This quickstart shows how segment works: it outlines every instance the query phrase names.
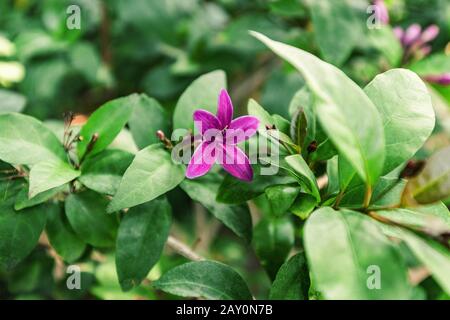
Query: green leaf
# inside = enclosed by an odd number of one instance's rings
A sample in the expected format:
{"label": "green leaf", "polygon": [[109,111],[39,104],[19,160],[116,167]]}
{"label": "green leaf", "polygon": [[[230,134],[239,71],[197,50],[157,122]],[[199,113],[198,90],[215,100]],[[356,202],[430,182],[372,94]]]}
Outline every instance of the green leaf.
{"label": "green leaf", "polygon": [[306,189],[306,191],[310,193],[315,197],[318,202],[320,201],[320,194],[316,179],[313,173],[310,169],[308,165],[304,160],[301,155],[294,155],[286,157],[286,161],[291,168],[297,173],[301,183],[302,187]]}
{"label": "green leaf", "polygon": [[221,263],[210,261],[200,261],[187,263],[176,267],[170,270],[166,273],[158,280],[153,283],[154,287],[169,293],[185,297],[202,297],[213,300],[251,300],[252,296],[246,284],[240,275],[230,267]]}
{"label": "green leaf", "polygon": [[2,113],[13,112],[20,112],[25,108],[26,102],[26,98],[22,95],[12,91],[1,89],[0,90],[0,114]]}
{"label": "green leaf", "polygon": [[46,215],[47,207],[43,206],[38,206],[26,209],[16,212],[13,208],[15,193],[6,193],[4,188],[2,188],[0,204],[0,267],[8,270],[13,268],[30,253],[37,244],[40,236],[45,226],[46,220]]}
{"label": "green leaf", "polygon": [[400,64],[403,53],[403,49],[399,40],[395,35],[391,26],[387,25],[383,25],[378,28],[373,28],[368,30],[367,38],[369,43],[375,48],[386,58],[389,65],[394,67]]}
{"label": "green leaf", "polygon": [[384,210],[376,211],[375,214],[398,224],[406,226],[410,228],[416,229],[438,236],[446,233],[450,233],[450,213],[446,206],[442,203],[438,203],[430,206],[410,208],[399,208],[391,210]]}
{"label": "green leaf", "polygon": [[296,200],[295,201],[292,205],[289,210],[303,220],[306,220],[313,211],[314,209],[317,205],[317,199],[313,196],[309,194],[305,193],[300,193]]}
{"label": "green leaf", "polygon": [[138,152],[130,166],[126,171],[120,183],[118,190],[108,208],[108,212],[113,212],[125,208],[131,207],[152,200],[176,187],[184,179],[185,169],[183,165],[176,164],[172,161],[170,153],[165,150],[158,144],[154,144]]}
{"label": "green leaf", "polygon": [[[312,273],[313,284],[327,299],[406,299],[411,298],[412,288],[407,279],[407,271],[404,261],[399,253],[382,232],[374,221],[360,213],[348,210],[335,211],[331,208],[325,207],[314,212],[306,223],[304,231],[304,243],[309,266]],[[377,276],[379,281],[380,289],[376,289]],[[373,279],[375,279],[375,287],[369,288],[369,284],[374,284]]]}
{"label": "green leaf", "polygon": [[86,124],[82,128],[79,133],[82,140],[77,144],[78,158],[83,159],[89,145],[92,144],[92,139],[95,133],[99,136],[93,144],[90,151],[90,155],[95,154],[105,149],[114,139],[117,136],[128,121],[132,113],[134,108],[140,102],[140,96],[137,94],[133,94],[128,96],[116,99],[108,102],[96,110],[89,118]]}
{"label": "green leaf", "polygon": [[318,118],[322,127],[341,155],[347,158],[361,178],[368,184],[372,185],[378,178],[382,170],[384,162],[384,134],[380,116],[376,108],[364,92],[340,70],[309,53],[288,45],[274,41],[259,33],[251,33],[281,57],[285,59],[300,71],[314,97]]}
{"label": "green leaf", "polygon": [[300,188],[294,186],[288,185],[273,185],[265,189],[265,193],[267,198],[268,199],[272,209],[272,213],[277,216],[281,216],[286,213],[291,206],[294,202],[296,198],[300,191]]}
{"label": "green leaf", "polygon": [[193,113],[196,109],[205,109],[215,114],[217,110],[217,103],[219,94],[221,89],[226,89],[226,76],[224,72],[220,70],[217,70],[203,75],[198,78],[183,92],[176,105],[173,117],[173,127],[176,129],[181,128],[194,130]]}
{"label": "green leaf", "polygon": [[408,68],[420,75],[437,75],[445,73],[450,71],[450,62],[447,55],[443,53],[437,53],[430,56],[424,59],[419,60],[408,66]]}
{"label": "green leaf", "polygon": [[41,122],[29,116],[15,113],[0,114],[0,159],[9,163],[16,164],[33,165],[43,161],[62,160],[66,159],[66,155],[60,142],[50,129],[46,128]]}
{"label": "green leaf", "polygon": [[[354,0],[344,0],[332,2],[324,0],[317,0],[309,3],[313,25],[317,43],[325,60],[337,65],[342,64],[349,56],[358,43],[362,38],[365,25],[363,16],[360,14],[359,9]],[[345,38],[345,41],[341,40]]]}
{"label": "green leaf", "polygon": [[280,267],[285,261],[294,244],[294,227],[288,216],[283,218],[269,219],[263,219],[256,225],[254,230],[253,245],[261,264],[267,272],[271,279],[274,279]]}
{"label": "green leaf", "polygon": [[119,281],[123,290],[127,291],[136,286],[145,278],[152,267],[156,264],[159,259],[168,236],[171,223],[171,206],[165,198],[160,198],[130,209],[125,215],[120,224],[117,237],[116,248],[116,265]]}
{"label": "green leaf", "polygon": [[48,217],[46,227],[46,232],[50,243],[56,251],[66,262],[71,263],[76,261],[84,252],[86,248],[86,244],[77,236],[68,221],[63,209],[57,204],[52,204],[48,213]]}
{"label": "green leaf", "polygon": [[412,157],[419,150],[430,135],[434,127],[435,121],[435,117],[430,95],[423,81],[414,73],[405,69],[393,69],[377,76],[366,86],[364,90],[380,112],[384,128],[386,151],[383,173],[388,173]]}
{"label": "green leaf", "polygon": [[77,235],[87,243],[95,247],[110,247],[114,246],[116,238],[118,223],[117,217],[114,215],[108,215],[106,212],[106,207],[108,203],[107,199],[101,195],[92,191],[87,190],[81,193],[69,195],[66,199],[65,206],[66,215],[70,224]]}
{"label": "green leaf", "polygon": [[269,299],[276,300],[308,300],[308,295],[310,284],[309,271],[307,266],[306,259],[303,253],[299,253],[292,257],[282,265],[278,272],[270,290]]}
{"label": "green leaf", "polygon": [[246,182],[235,178],[230,175],[226,175],[222,183],[219,188],[216,199],[220,202],[231,204],[239,204],[252,199],[264,193],[265,188],[271,185],[278,184],[283,184],[295,182],[294,178],[281,176],[267,175],[268,176],[256,174],[251,182]]}
{"label": "green leaf", "polygon": [[409,180],[407,187],[411,194],[418,202],[423,204],[430,203],[448,198],[450,195],[450,147],[447,147],[433,154],[427,161],[424,168],[418,176],[413,179]]}
{"label": "green leaf", "polygon": [[159,142],[158,138],[156,136],[156,131],[161,130],[168,136],[170,127],[168,116],[166,112],[158,102],[158,101],[143,94],[141,94],[137,103],[129,120],[129,124],[130,130],[137,145],[141,150],[151,144]]}
{"label": "green leaf", "polygon": [[33,166],[30,172],[29,187],[29,198],[32,198],[38,194],[62,185],[71,181],[78,177],[80,175],[80,171],[74,169],[68,164],[64,162],[60,161],[50,161],[39,163]]}
{"label": "green leaf", "polygon": [[257,117],[259,120],[259,125],[258,130],[261,134],[265,134],[267,130],[266,127],[272,127],[275,123],[275,121],[269,113],[260,105],[254,100],[250,99],[247,106],[247,110],[248,114]]}
{"label": "green leaf", "polygon": [[92,157],[87,158],[81,168],[81,176],[79,177],[79,181],[88,188],[97,192],[112,195],[116,193],[123,175],[132,162],[135,155],[125,151],[114,149],[107,149]]}
{"label": "green leaf", "polygon": [[434,279],[440,284],[447,294],[450,294],[450,279],[449,275],[450,265],[450,253],[448,249],[433,241],[419,236],[403,229],[398,229],[399,235],[403,239],[414,254],[430,271]]}
{"label": "green leaf", "polygon": [[180,185],[183,190],[188,194],[190,198],[200,203],[218,219],[239,236],[250,242],[252,237],[252,220],[247,206],[243,205],[231,205],[220,203],[216,201],[216,196],[218,193],[220,184],[222,179],[218,174],[209,173],[209,174],[194,180],[184,180]]}
{"label": "green leaf", "polygon": [[30,199],[29,200],[28,193],[29,187],[22,189],[17,195],[14,206],[14,210],[20,210],[40,204],[54,197],[59,193],[64,192],[68,192],[69,190],[68,185],[67,184],[42,192]]}

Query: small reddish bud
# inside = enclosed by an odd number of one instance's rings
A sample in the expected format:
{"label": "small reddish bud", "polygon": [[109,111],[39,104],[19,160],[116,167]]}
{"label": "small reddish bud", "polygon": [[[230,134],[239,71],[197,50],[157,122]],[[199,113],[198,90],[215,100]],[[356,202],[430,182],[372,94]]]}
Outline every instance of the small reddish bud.
{"label": "small reddish bud", "polygon": [[316,151],[318,147],[317,142],[318,141],[313,140],[315,141],[313,141],[308,145],[307,149],[308,153],[311,153]]}
{"label": "small reddish bud", "polygon": [[412,178],[416,176],[421,172],[425,165],[425,161],[423,160],[410,160],[400,174],[400,178]]}

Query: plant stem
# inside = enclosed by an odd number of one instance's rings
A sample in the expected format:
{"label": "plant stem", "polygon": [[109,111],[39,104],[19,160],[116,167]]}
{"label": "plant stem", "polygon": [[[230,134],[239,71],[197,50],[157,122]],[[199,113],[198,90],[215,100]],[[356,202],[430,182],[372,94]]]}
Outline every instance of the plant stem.
{"label": "plant stem", "polygon": [[366,186],[366,191],[364,197],[363,208],[366,209],[368,208],[371,200],[372,194],[372,187],[369,185]]}
{"label": "plant stem", "polygon": [[206,259],[202,257],[196,253],[184,243],[172,236],[169,236],[167,241],[167,245],[176,252],[188,259],[194,261],[201,261]]}

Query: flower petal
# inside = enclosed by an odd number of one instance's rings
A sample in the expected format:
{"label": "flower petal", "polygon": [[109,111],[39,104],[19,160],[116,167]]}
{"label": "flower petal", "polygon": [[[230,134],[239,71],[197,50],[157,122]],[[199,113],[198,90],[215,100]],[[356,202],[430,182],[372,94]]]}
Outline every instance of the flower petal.
{"label": "flower petal", "polygon": [[232,119],[233,115],[233,107],[230,96],[229,96],[227,91],[224,89],[222,89],[219,96],[218,106],[217,117],[222,125],[221,129],[222,129],[229,125]]}
{"label": "flower petal", "polygon": [[418,24],[414,24],[410,26],[409,26],[405,32],[405,34],[403,38],[403,44],[407,46],[410,45],[417,40],[418,40],[421,34],[421,26]]}
{"label": "flower petal", "polygon": [[227,144],[236,144],[243,141],[248,139],[256,133],[259,125],[259,119],[253,116],[241,116],[231,121],[231,122],[226,132],[225,140]]}
{"label": "flower petal", "polygon": [[233,145],[226,145],[222,144],[218,146],[222,149],[218,156],[217,161],[226,171],[235,177],[241,180],[247,181],[251,181],[253,178],[253,171],[248,158],[246,154],[241,150],[237,147]]}
{"label": "flower petal", "polygon": [[402,28],[400,27],[395,27],[393,30],[394,34],[397,38],[398,40],[402,42],[402,40],[404,36],[404,32]]}
{"label": "flower petal", "polygon": [[219,119],[213,114],[208,111],[201,109],[194,111],[193,117],[195,125],[202,135],[204,132],[210,129],[222,129],[219,127],[221,127]]}
{"label": "flower petal", "polygon": [[202,142],[195,150],[193,155],[187,167],[186,174],[186,178],[192,179],[201,176],[205,174],[210,170],[214,163],[216,159],[217,152],[215,150],[215,146],[208,142]]}
{"label": "flower petal", "polygon": [[424,44],[425,43],[429,42],[435,39],[438,35],[440,30],[438,26],[433,24],[426,28],[421,35],[421,40]]}

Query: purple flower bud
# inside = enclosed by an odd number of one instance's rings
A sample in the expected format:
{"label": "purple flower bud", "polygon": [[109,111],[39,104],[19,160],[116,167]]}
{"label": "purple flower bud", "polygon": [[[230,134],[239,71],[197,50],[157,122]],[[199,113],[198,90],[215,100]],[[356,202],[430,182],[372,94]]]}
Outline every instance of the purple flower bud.
{"label": "purple flower bud", "polygon": [[376,16],[381,23],[384,24],[388,24],[389,22],[389,14],[386,6],[384,2],[384,0],[374,0],[373,3],[376,7],[375,12]]}
{"label": "purple flower bud", "polygon": [[410,25],[407,29],[403,38],[403,44],[406,46],[408,46],[415,42],[415,41],[419,39],[421,32],[421,26],[417,24]]}
{"label": "purple flower bud", "polygon": [[444,73],[446,74],[437,75],[433,75],[425,76],[424,78],[427,82],[436,84],[445,85],[450,85],[450,73]]}
{"label": "purple flower bud", "polygon": [[431,41],[435,39],[439,33],[439,27],[436,25],[431,25],[425,29],[422,34],[420,38],[420,40],[424,43],[430,42]]}
{"label": "purple flower bud", "polygon": [[420,54],[422,58],[430,54],[432,48],[430,47],[432,46],[426,45],[421,48],[420,49]]}
{"label": "purple flower bud", "polygon": [[398,26],[393,29],[394,34],[401,43],[404,36],[404,30],[400,27]]}

